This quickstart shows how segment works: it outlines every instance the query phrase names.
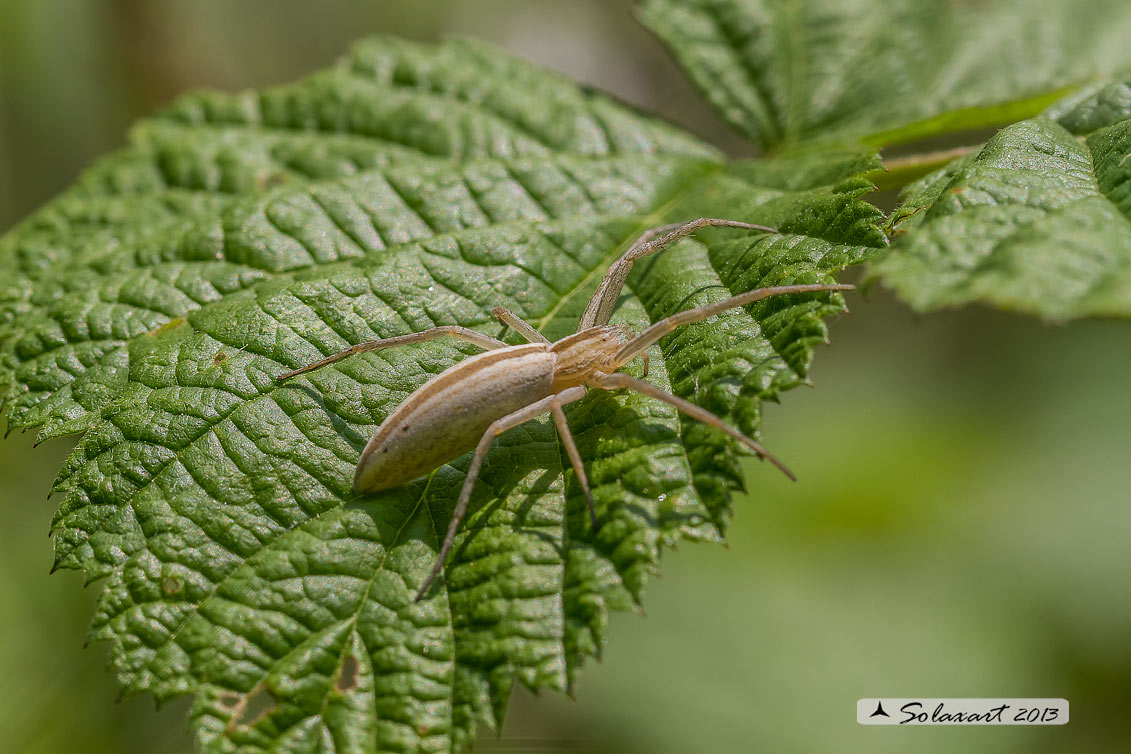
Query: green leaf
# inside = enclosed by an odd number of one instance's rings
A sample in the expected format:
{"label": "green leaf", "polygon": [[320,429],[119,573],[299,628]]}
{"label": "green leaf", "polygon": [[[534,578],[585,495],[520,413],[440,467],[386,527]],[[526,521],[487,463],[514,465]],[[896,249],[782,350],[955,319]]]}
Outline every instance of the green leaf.
{"label": "green leaf", "polygon": [[1131,6],[1123,0],[989,0],[963,3],[950,0],[863,0],[849,4],[839,0],[640,0],[641,18],[665,43],[720,114],[738,130],[766,149],[778,149],[810,141],[859,141],[877,146],[1006,123],[1035,115],[1074,86],[1131,64]]}
{"label": "green leaf", "polygon": [[[490,308],[507,305],[555,338],[571,332],[605,268],[644,228],[710,214],[776,225],[780,235],[708,231],[637,267],[613,321],[638,329],[667,314],[768,284],[833,280],[832,273],[866,258],[884,243],[877,210],[861,201],[876,155],[851,151],[727,166],[713,149],[675,129],[481,45],[460,42],[433,48],[380,39],[360,45],[336,67],[299,83],[254,93],[190,95],[133,130],[130,146],[90,169],[75,186],[0,241],[0,372],[12,427],[41,427],[44,436],[84,432],[54,487],[63,500],[54,520],[57,567],[81,569],[105,584],[91,636],[111,642],[111,657],[126,694],[195,695],[192,720],[206,751],[453,751],[466,747],[479,724],[499,726],[512,685],[570,690],[584,658],[601,652],[609,611],[638,605],[663,548],[681,538],[718,541],[741,479],[738,451],[726,437],[637,395],[593,393],[568,413],[596,495],[601,527],[591,531],[582,497],[549,423],[534,421],[503,436],[489,455],[443,579],[423,603],[411,600],[434,560],[469,459],[465,456],[404,487],[358,498],[350,486],[365,439],[407,395],[475,349],[441,342],[363,354],[279,387],[273,377],[354,343],[455,323],[499,334]],[[762,402],[805,381],[815,345],[826,340],[825,318],[842,310],[840,296],[776,298],[681,329],[653,348],[649,380],[723,415],[750,434],[759,428]]]}
{"label": "green leaf", "polygon": [[918,311],[977,302],[1057,320],[1093,315],[1131,316],[1131,143],[1131,88],[1123,81],[1098,85],[1049,110],[1049,114],[1007,127],[979,149],[912,185],[892,218],[893,245],[889,253],[873,265],[871,271]]}

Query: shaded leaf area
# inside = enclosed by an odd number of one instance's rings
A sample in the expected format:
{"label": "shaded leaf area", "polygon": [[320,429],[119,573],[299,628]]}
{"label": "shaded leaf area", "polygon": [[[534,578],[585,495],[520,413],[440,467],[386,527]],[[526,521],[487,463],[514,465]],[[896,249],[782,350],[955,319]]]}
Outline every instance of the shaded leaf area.
{"label": "shaded leaf area", "polygon": [[1131,32],[1131,6],[1122,0],[986,0],[980,3],[949,0],[736,0],[640,0],[641,18],[665,43],[714,107],[731,125],[765,149],[777,149],[811,141],[863,142],[877,146],[1012,122],[1038,114],[1071,87],[1131,64],[1131,50],[1125,42]]}
{"label": "shaded leaf area", "polygon": [[1086,316],[1131,316],[1131,89],[1126,82],[1115,81],[1097,85],[1050,109],[1048,114],[1008,127],[970,155],[912,185],[891,220],[894,241],[889,254],[874,264],[871,271],[919,311],[977,302],[1057,320]]}
{"label": "shaded leaf area", "polygon": [[[354,343],[455,323],[499,335],[490,308],[507,305],[554,338],[570,333],[605,267],[646,227],[706,215],[740,218],[781,227],[780,235],[709,231],[637,266],[613,321],[638,329],[670,313],[767,284],[823,281],[884,245],[876,211],[860,199],[876,161],[870,154],[727,166],[697,140],[544,72],[473,43],[423,47],[381,39],[361,45],[337,66],[301,82],[258,93],[192,95],[134,130],[130,147],[91,169],[72,189],[0,241],[2,371],[11,425],[85,434],[57,478],[56,567],[81,569],[105,584],[91,636],[107,641],[126,694],[195,695],[192,718],[205,751],[456,751],[468,745],[478,724],[499,726],[512,685],[568,690],[584,658],[601,652],[609,611],[637,605],[664,546],[683,538],[719,541],[740,479],[737,449],[723,436],[637,395],[593,394],[568,412],[597,498],[600,528],[590,529],[583,499],[549,423],[533,422],[504,435],[489,455],[443,578],[422,603],[411,600],[431,567],[469,461],[465,456],[398,490],[358,497],[350,490],[354,468],[368,435],[408,394],[475,349],[441,342],[363,354],[279,387],[273,377]],[[653,348],[650,380],[758,432],[761,403],[802,382],[840,296],[774,298],[675,332]]]}

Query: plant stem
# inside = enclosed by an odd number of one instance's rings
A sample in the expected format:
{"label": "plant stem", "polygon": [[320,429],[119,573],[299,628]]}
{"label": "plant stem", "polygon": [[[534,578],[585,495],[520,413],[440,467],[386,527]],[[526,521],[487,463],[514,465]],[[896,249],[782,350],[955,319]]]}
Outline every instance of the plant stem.
{"label": "plant stem", "polygon": [[970,154],[978,146],[962,146],[949,149],[902,156],[885,160],[882,170],[873,172],[869,177],[877,186],[879,190],[897,190],[911,182],[945,165],[954,160]]}

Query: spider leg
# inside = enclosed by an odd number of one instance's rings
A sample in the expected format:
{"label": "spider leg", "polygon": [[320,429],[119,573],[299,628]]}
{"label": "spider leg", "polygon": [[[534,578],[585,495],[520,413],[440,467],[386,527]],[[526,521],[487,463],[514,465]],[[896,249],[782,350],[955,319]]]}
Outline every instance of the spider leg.
{"label": "spider leg", "polygon": [[786,466],[759,443],[723,421],[720,417],[696,405],[643,381],[622,373],[615,373],[601,376],[593,383],[595,387],[608,390],[628,389],[665,402],[682,412],[703,423],[721,430],[750,448],[759,456],[771,462],[792,480],[796,482],[796,477]]}
{"label": "spider leg", "polygon": [[572,466],[574,470],[587,501],[592,527],[595,531],[598,526],[595,504],[581,457],[575,443],[564,412],[559,404],[552,405],[552,415]]}
{"label": "spider leg", "polygon": [[275,378],[277,382],[281,382],[363,352],[417,343],[447,337],[451,337],[471,343],[487,350],[506,347],[506,343],[468,328],[457,326],[440,326],[417,333],[413,333],[357,344],[311,364],[279,375]]}
{"label": "spider leg", "polygon": [[757,289],[705,306],[680,312],[658,321],[621,347],[613,359],[617,369],[638,356],[665,335],[682,325],[703,320],[729,309],[747,305],[756,301],[778,295],[827,291],[843,291],[854,290],[854,286],[845,284],[802,284],[770,287]]}
{"label": "spider leg", "polygon": [[505,325],[515,330],[529,342],[534,343],[539,343],[550,344],[549,340],[539,332],[531,325],[523,320],[516,314],[505,307],[499,306],[492,309],[492,314],[501,322]]}
{"label": "spider leg", "polygon": [[442,571],[454,542],[459,526],[466,513],[473,488],[480,472],[483,461],[494,440],[503,433],[511,429],[554,409],[578,400],[585,396],[587,390],[582,387],[573,387],[535,402],[493,422],[485,432],[476,448],[436,562],[430,574],[418,591],[415,600],[420,601],[436,578]]}
{"label": "spider leg", "polygon": [[581,318],[578,330],[608,324],[617,300],[635,260],[659,252],[673,243],[706,226],[727,227],[776,233],[777,229],[738,221],[715,218],[701,218],[687,222],[661,226],[644,232],[607,270],[605,276],[588,304]]}

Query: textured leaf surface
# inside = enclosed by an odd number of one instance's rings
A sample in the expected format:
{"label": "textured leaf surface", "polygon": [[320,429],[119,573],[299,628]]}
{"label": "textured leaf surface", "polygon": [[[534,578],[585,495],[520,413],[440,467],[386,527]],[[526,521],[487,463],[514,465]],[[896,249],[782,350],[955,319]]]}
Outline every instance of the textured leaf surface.
{"label": "textured leaf surface", "polygon": [[740,131],[765,148],[776,148],[813,140],[863,141],[878,145],[1011,122],[1037,114],[1059,96],[1056,90],[1116,71],[1131,63],[1131,6],[1123,0],[984,0],[977,2],[939,0],[641,0],[641,19],[663,40],[721,115]]}
{"label": "textured leaf surface", "polygon": [[[608,610],[638,603],[663,546],[682,537],[718,541],[729,512],[729,495],[741,482],[736,450],[725,437],[639,396],[595,393],[568,412],[597,497],[601,526],[594,532],[550,424],[536,421],[503,436],[489,456],[443,580],[420,605],[411,598],[433,563],[469,458],[395,490],[357,498],[350,485],[360,450],[376,426],[413,390],[475,349],[438,342],[359,356],[279,387],[273,376],[360,341],[457,323],[498,334],[489,309],[508,305],[555,338],[571,331],[605,267],[643,228],[704,214],[777,225],[780,235],[709,232],[639,266],[614,321],[637,328],[672,312],[767,284],[822,281],[883,245],[875,210],[859,200],[875,157],[850,153],[730,166],[693,138],[495,51],[465,42],[433,48],[378,40],[361,45],[337,67],[292,85],[254,93],[191,95],[135,129],[129,147],[92,168],[73,188],[0,241],[0,368],[12,427],[42,427],[43,436],[85,432],[55,484],[63,500],[54,521],[57,567],[82,569],[105,584],[92,635],[111,642],[113,662],[127,693],[195,694],[192,718],[206,751],[450,751],[465,747],[479,724],[498,726],[511,686],[568,690],[584,657],[601,651]],[[815,345],[826,338],[824,318],[842,310],[839,296],[774,299],[680,330],[653,349],[650,379],[757,432],[761,402],[804,381]]]}
{"label": "textured leaf surface", "polygon": [[1091,315],[1131,316],[1131,119],[1131,87],[1121,80],[1097,85],[1051,108],[1046,115],[1009,126],[973,153],[911,186],[891,221],[894,239],[890,253],[874,265],[872,270],[918,311],[978,302],[1058,320]]}

